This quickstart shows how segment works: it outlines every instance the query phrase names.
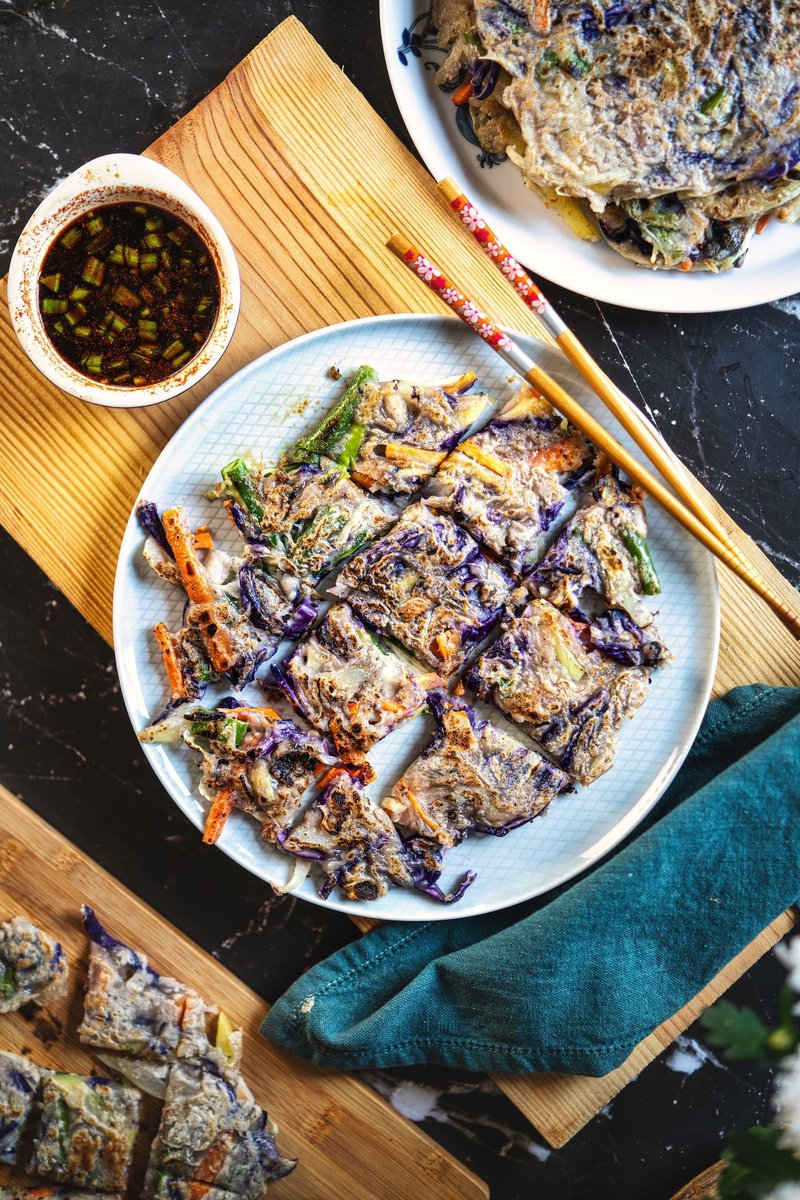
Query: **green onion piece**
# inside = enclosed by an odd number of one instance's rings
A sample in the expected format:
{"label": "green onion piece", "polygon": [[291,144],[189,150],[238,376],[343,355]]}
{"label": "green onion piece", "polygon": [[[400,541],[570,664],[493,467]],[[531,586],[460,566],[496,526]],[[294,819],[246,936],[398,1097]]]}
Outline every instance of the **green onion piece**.
{"label": "green onion piece", "polygon": [[145,233],[142,242],[143,246],[148,249],[155,250],[160,249],[163,245],[163,239],[160,233],[157,232]]}
{"label": "green onion piece", "polygon": [[39,281],[42,286],[55,293],[59,292],[61,281],[61,273],[56,273],[45,276],[41,276]]}
{"label": "green onion piece", "polygon": [[155,293],[153,291],[149,286],[143,286],[140,291],[141,297],[145,300],[148,305],[154,303],[156,299]]}
{"label": "green onion piece", "polygon": [[116,313],[112,313],[111,316],[110,324],[115,333],[119,333],[128,328],[129,322],[122,316]]}
{"label": "green onion piece", "polygon": [[192,335],[192,340],[198,345],[203,344],[206,339],[204,334],[196,330]]}
{"label": "green onion piece", "polygon": [[120,358],[115,360],[111,361],[107,364],[107,370],[119,370],[127,365],[126,359]]}
{"label": "green onion piece", "polygon": [[139,315],[141,318],[148,317],[152,311],[149,306],[145,306],[139,310]]}
{"label": "green onion piece", "polygon": [[148,214],[148,210],[146,205],[142,204],[138,204],[133,206],[133,212],[137,215],[146,217]]}
{"label": "green onion piece", "polygon": [[356,423],[351,426],[350,431],[337,458],[337,463],[347,471],[351,470],[356,460],[365,435],[366,429],[364,425]]}
{"label": "green onion piece", "polygon": [[158,263],[158,255],[154,252],[145,252],[140,255],[139,265],[142,272],[150,272],[156,270]]}
{"label": "green onion piece", "polygon": [[362,366],[356,371],[343,395],[312,433],[301,436],[286,458],[291,462],[317,462],[321,455],[333,451],[348,433],[353,423],[354,414],[366,384],[377,382],[379,374],[370,366]]}
{"label": "green onion piece", "polygon": [[101,216],[92,214],[84,223],[84,227],[89,234],[96,235],[105,229],[105,222]]}
{"label": "green onion piece", "polygon": [[190,735],[194,738],[209,736],[209,731],[211,726],[211,722],[207,720],[195,721],[190,724]]}
{"label": "green onion piece", "polygon": [[152,342],[157,341],[158,335],[158,326],[156,320],[147,320],[139,319],[138,324],[138,332],[139,336],[143,341]]}
{"label": "green onion piece", "polygon": [[661,590],[660,584],[654,563],[646,540],[637,533],[631,531],[623,534],[623,543],[636,564],[642,587],[643,593],[647,595],[659,594]]}
{"label": "green onion piece", "polygon": [[163,222],[160,216],[149,216],[145,221],[145,229],[149,231],[160,230],[163,226]]}
{"label": "green onion piece", "polygon": [[144,385],[147,381],[145,376],[139,375],[134,375],[131,381],[134,386],[139,386]]}
{"label": "green onion piece", "polygon": [[237,458],[222,468],[221,475],[233,497],[240,502],[249,513],[259,521],[263,518],[263,509],[259,503],[250,482],[250,473],[246,463],[242,458]]}
{"label": "green onion piece", "polygon": [[171,267],[172,263],[171,257],[169,252],[166,248],[160,251],[160,260],[163,266],[169,269]]}
{"label": "green onion piece", "polygon": [[108,256],[108,262],[118,265],[124,265],[124,249],[122,243],[117,243],[111,252]]}
{"label": "green onion piece", "polygon": [[176,339],[169,344],[163,352],[163,358],[170,360],[180,353],[184,348],[183,342],[179,339]]}
{"label": "green onion piece", "polygon": [[721,107],[728,98],[729,94],[727,89],[723,86],[721,86],[701,103],[700,108],[703,113],[708,115],[714,112]]}
{"label": "green onion piece", "polygon": [[180,354],[172,360],[172,367],[176,369],[182,366],[190,359],[192,352],[188,350]]}
{"label": "green onion piece", "polygon": [[73,301],[79,301],[85,299],[90,294],[90,290],[88,288],[80,287],[75,287],[69,294],[69,299]]}
{"label": "green onion piece", "polygon": [[102,355],[98,353],[87,356],[84,362],[86,369],[91,373],[96,374],[100,374],[102,370]]}
{"label": "green onion piece", "polygon": [[537,80],[541,82],[547,79],[554,71],[560,67],[561,62],[555,51],[548,49],[542,55],[538,61],[535,70],[535,76]]}
{"label": "green onion piece", "polygon": [[162,294],[166,294],[169,290],[169,286],[167,281],[164,276],[162,271],[159,271],[154,277],[155,285]]}
{"label": "green onion piece", "polygon": [[108,310],[105,314],[98,327],[98,331],[102,332],[106,330],[113,320],[116,314],[112,310]]}
{"label": "green onion piece", "polygon": [[63,322],[60,320],[53,322],[51,329],[61,334],[65,333],[65,328]]}
{"label": "green onion piece", "polygon": [[125,372],[114,376],[113,378],[113,382],[119,384],[125,383],[131,379],[130,372]]}
{"label": "green onion piece", "polygon": [[76,245],[81,238],[82,234],[80,229],[75,225],[64,233],[60,239],[60,244],[69,249]]}
{"label": "green onion piece", "polygon": [[554,651],[556,659],[564,667],[571,679],[577,682],[584,678],[586,672],[563,640],[560,636],[555,638],[554,643]]}
{"label": "green onion piece", "polygon": [[106,229],[93,238],[87,243],[86,248],[87,252],[93,254],[99,251],[106,249],[110,243],[113,236],[112,232]]}
{"label": "green onion piece", "polygon": [[180,246],[185,242],[188,235],[186,228],[182,226],[178,226],[167,234],[167,237],[177,245]]}
{"label": "green onion piece", "polygon": [[105,264],[98,258],[92,256],[87,259],[82,271],[82,279],[86,282],[94,286],[98,287],[102,284],[105,272]]}
{"label": "green onion piece", "polygon": [[248,731],[248,726],[247,722],[234,718],[227,718],[224,723],[224,728],[229,728],[233,725],[233,738],[235,747],[238,748],[243,740]]}
{"label": "green onion piece", "polygon": [[73,330],[73,334],[77,337],[83,338],[87,338],[91,335],[91,330],[90,326],[84,325],[76,325]]}
{"label": "green onion piece", "polygon": [[151,344],[142,343],[138,345],[132,355],[132,357],[141,363],[145,363],[149,362],[158,356],[158,348]]}
{"label": "green onion piece", "polygon": [[582,57],[575,48],[559,63],[562,69],[576,79],[584,78],[589,75],[591,69],[588,63]]}
{"label": "green onion piece", "polygon": [[87,309],[84,304],[79,302],[71,307],[66,314],[66,319],[70,325],[78,325],[86,315]]}
{"label": "green onion piece", "polygon": [[201,297],[196,309],[196,315],[202,317],[212,304],[212,298],[205,295]]}
{"label": "green onion piece", "polygon": [[116,288],[111,297],[112,301],[119,304],[124,308],[135,309],[140,307],[142,302],[139,296],[124,285],[120,284]]}
{"label": "green onion piece", "polygon": [[51,297],[44,297],[41,302],[41,309],[44,315],[60,314],[65,313],[69,306],[68,301],[56,299]]}
{"label": "green onion piece", "polygon": [[138,267],[139,263],[139,250],[137,248],[126,245],[124,247],[124,262],[127,267],[132,268]]}
{"label": "green onion piece", "polygon": [[11,997],[15,990],[15,978],[13,968],[5,964],[0,964],[0,997],[7,999]]}

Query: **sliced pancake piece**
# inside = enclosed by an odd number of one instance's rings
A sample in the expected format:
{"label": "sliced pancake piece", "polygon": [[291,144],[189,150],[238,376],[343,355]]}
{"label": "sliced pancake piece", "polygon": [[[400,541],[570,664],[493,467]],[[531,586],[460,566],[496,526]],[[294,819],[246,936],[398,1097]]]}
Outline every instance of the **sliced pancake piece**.
{"label": "sliced pancake piece", "polygon": [[233,467],[237,467],[235,495],[226,502],[231,517],[250,548],[250,552],[263,563],[288,564],[290,570],[306,584],[314,584],[387,528],[395,518],[396,511],[387,501],[370,496],[349,479],[344,469],[328,460],[273,468],[251,467],[240,460],[224,469],[229,478]]}
{"label": "sliced pancake piece", "polygon": [[94,1049],[165,1063],[180,1057],[215,1056],[214,1035],[220,1016],[218,1008],[208,1005],[191,987],[158,973],[149,965],[146,957],[115,938],[106,931],[91,908],[83,905],[83,920],[91,945],[89,972],[85,994],[83,1019],[77,1031],[81,1041]]}
{"label": "sliced pancake piece", "polygon": [[269,707],[238,706],[232,699],[212,710],[196,709],[183,713],[183,740],[202,757],[200,791],[211,805],[206,821],[204,839],[209,844],[217,840],[231,811],[236,808],[248,813],[261,823],[263,839],[280,844],[298,811],[302,797],[321,770],[335,762],[336,756],[329,742],[314,730],[302,729]]}
{"label": "sliced pancake piece", "polygon": [[465,680],[483,699],[491,700],[519,724],[571,778],[587,785],[610,768],[616,751],[618,731],[626,719],[631,718],[646,698],[651,674],[650,665],[627,666],[592,648],[588,641],[588,626],[572,620],[543,599],[535,599],[517,616],[508,617],[500,635],[469,669]]}
{"label": "sliced pancake piece", "polygon": [[58,999],[65,993],[68,979],[68,964],[60,943],[21,915],[0,924],[0,1014],[15,1011],[28,1003],[44,1006]]}
{"label": "sliced pancake piece", "polygon": [[571,494],[589,479],[595,453],[583,436],[555,412],[550,405],[526,385],[493,420],[451,452],[428,484],[425,494],[430,505],[449,513],[516,576],[526,574],[541,556],[545,536]]}
{"label": "sliced pancake piece", "polygon": [[63,1073],[52,1073],[44,1083],[42,1091],[42,1115],[29,1170],[57,1182],[105,1192],[120,1192],[126,1189],[138,1127],[140,1111],[140,1092],[97,1076],[86,1077]]}
{"label": "sliced pancake piece", "polygon": [[440,728],[424,753],[412,763],[383,800],[382,806],[402,832],[431,838],[446,848],[456,845],[470,832],[502,835],[540,815],[558,793],[569,786],[569,777],[534,751],[487,720],[481,720],[472,707],[434,692],[428,697]]}
{"label": "sliced pancake piece", "polygon": [[597,480],[587,501],[567,524],[549,551],[529,575],[526,582],[532,594],[548,600],[559,609],[578,619],[589,620],[607,610],[622,610],[638,625],[645,628],[652,624],[653,616],[645,598],[660,593],[660,584],[647,542],[647,527],[643,492],[637,487],[630,487],[608,472]]}
{"label": "sliced pancake piece", "polygon": [[491,399],[484,393],[471,391],[476,376],[469,373],[459,379],[442,385],[428,385],[399,380],[370,383],[365,386],[354,412],[354,423],[365,431],[353,464],[353,476],[366,490],[392,495],[409,495],[417,490],[428,480],[452,447],[483,413]]}
{"label": "sliced pancake piece", "polygon": [[438,884],[441,868],[441,847],[428,838],[402,840],[387,814],[362,791],[359,782],[342,770],[314,802],[284,843],[283,848],[298,857],[316,862],[324,877],[319,894],[326,899],[338,886],[350,900],[371,901],[384,896],[392,885],[411,887],[426,892],[438,900],[448,903],[458,900],[475,877],[470,871],[453,893],[443,893]]}
{"label": "sliced pancake piece", "polygon": [[321,622],[304,637],[287,660],[271,668],[279,687],[301,714],[319,729],[328,731],[342,760],[350,764],[362,763],[371,747],[424,706],[427,697],[423,677],[418,678],[398,656],[370,632],[348,604],[340,603],[330,609]]}
{"label": "sliced pancake piece", "polygon": [[0,1164],[14,1164],[17,1160],[21,1138],[29,1124],[35,1103],[44,1081],[51,1072],[24,1057],[0,1050]]}
{"label": "sliced pancake piece", "polygon": [[369,624],[397,640],[422,661],[448,675],[460,667],[471,650],[482,640],[499,616],[512,584],[504,571],[483,555],[474,539],[447,515],[438,513],[422,502],[410,505],[390,532],[348,562],[331,591],[345,598]]}
{"label": "sliced pancake piece", "polygon": [[261,664],[273,655],[281,639],[305,628],[316,615],[318,599],[310,586],[299,579],[282,556],[275,554],[267,559],[248,549],[243,556],[230,555],[216,546],[207,528],[190,533],[185,512],[181,507],[166,510],[162,518],[152,503],[142,502],[138,509],[139,519],[148,533],[143,554],[151,567],[165,580],[183,588],[188,599],[180,629],[171,632],[162,621],[154,629],[171,692],[167,712],[182,702],[201,698],[208,682],[226,676],[237,689],[253,679]]}
{"label": "sliced pancake piece", "polygon": [[242,1078],[219,1070],[214,1064],[202,1059],[194,1064],[178,1063],[171,1070],[158,1133],[151,1150],[146,1195],[152,1197],[171,1193],[158,1192],[165,1178],[207,1185],[249,1200],[259,1200],[269,1183],[286,1175],[295,1167],[296,1161],[281,1156],[275,1142],[276,1128],[264,1111],[259,1108]]}

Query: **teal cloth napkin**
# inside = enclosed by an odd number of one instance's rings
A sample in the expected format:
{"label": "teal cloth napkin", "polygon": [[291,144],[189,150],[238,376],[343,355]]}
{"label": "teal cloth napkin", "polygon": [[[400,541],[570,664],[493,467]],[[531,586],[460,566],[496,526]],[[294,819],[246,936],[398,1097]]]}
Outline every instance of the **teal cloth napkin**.
{"label": "teal cloth napkin", "polygon": [[619,850],[580,879],[537,901],[486,916],[439,922],[387,924],[347,946],[304,974],[275,1004],[261,1028],[268,1039],[321,1065],[349,1068],[383,1067],[428,1062],[481,1071],[520,1072],[557,1071],[601,1076],[619,1065],[641,1039],[685,1004],[771,920],[800,897],[800,690],[755,685],[737,689],[710,706],[689,757],[656,809]]}

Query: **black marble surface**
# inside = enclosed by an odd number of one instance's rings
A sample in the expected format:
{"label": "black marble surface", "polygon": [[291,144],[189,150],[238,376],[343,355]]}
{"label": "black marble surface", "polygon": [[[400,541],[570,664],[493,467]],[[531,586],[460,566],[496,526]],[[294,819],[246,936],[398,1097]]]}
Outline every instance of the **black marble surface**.
{"label": "black marble surface", "polygon": [[[267,998],[275,997],[307,966],[354,937],[348,919],[287,897],[277,898],[222,855],[206,849],[148,771],[123,711],[110,650],[5,534],[0,533],[0,592],[4,617],[0,645],[0,780]],[[39,198],[74,167],[102,152],[142,149],[201,98],[287,13],[298,15],[402,138],[406,136],[388,85],[380,44],[375,0],[239,0],[147,0],[98,4],[95,0],[0,0],[0,268],[5,269],[16,235]],[[606,369],[650,412],[671,443],[792,581],[800,583],[800,551],[797,547],[797,464],[800,457],[799,299],[727,314],[682,317],[632,313],[551,288],[552,298]],[[379,1073],[368,1079],[399,1108],[489,1181],[495,1200],[523,1200],[540,1195],[557,1200],[663,1200],[717,1157],[724,1133],[766,1117],[768,1075],[747,1065],[719,1063],[694,1027],[563,1149],[550,1152],[520,1114],[487,1080],[436,1068]],[[783,971],[770,955],[733,988],[731,998],[770,1016]]]}

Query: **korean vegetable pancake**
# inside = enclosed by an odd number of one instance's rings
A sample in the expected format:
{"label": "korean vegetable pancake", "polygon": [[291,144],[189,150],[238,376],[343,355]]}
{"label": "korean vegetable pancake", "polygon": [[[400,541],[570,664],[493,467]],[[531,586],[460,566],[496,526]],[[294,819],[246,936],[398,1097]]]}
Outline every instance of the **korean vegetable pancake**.
{"label": "korean vegetable pancake", "polygon": [[480,141],[497,140],[499,121],[508,149],[530,186],[552,204],[559,197],[574,198],[596,217],[601,234],[621,254],[654,268],[725,270],[741,261],[758,218],[770,213],[791,220],[800,214],[800,175],[792,170],[800,160],[800,6],[790,0],[673,0],[659,5],[632,0],[514,0],[434,0],[434,16],[442,44],[451,50],[438,81],[447,87],[473,73],[473,122]]}
{"label": "korean vegetable pancake", "polygon": [[61,944],[20,915],[0,924],[0,1013],[15,1011],[29,1002],[45,1006],[65,993],[68,975],[68,965]]}

